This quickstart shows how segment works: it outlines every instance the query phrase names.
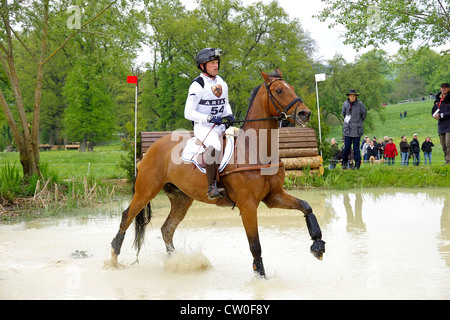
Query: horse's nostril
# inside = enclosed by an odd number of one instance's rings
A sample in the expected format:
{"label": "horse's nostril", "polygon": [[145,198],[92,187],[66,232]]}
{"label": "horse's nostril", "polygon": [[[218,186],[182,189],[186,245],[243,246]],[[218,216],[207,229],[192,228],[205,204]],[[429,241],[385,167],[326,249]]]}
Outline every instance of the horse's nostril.
{"label": "horse's nostril", "polygon": [[298,114],[298,116],[302,117],[309,118],[311,114],[311,111],[300,111]]}

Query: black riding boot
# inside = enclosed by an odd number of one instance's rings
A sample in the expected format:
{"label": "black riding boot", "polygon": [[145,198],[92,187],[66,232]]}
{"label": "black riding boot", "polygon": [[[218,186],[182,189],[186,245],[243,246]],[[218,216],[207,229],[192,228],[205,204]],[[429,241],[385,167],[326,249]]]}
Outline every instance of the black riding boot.
{"label": "black riding boot", "polygon": [[208,189],[207,194],[209,200],[215,199],[224,198],[223,194],[225,190],[222,188],[217,188],[217,179],[216,181],[217,175],[218,164],[217,162],[215,149],[211,146],[207,151],[205,160],[206,164],[206,172],[208,184]]}

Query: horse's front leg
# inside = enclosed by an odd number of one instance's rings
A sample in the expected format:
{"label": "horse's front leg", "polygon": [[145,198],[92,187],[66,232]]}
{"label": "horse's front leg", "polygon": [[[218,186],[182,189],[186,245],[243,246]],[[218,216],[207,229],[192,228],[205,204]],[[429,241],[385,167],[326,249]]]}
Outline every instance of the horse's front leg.
{"label": "horse's front leg", "polygon": [[243,205],[238,205],[243,223],[244,228],[248,239],[250,250],[252,254],[253,258],[253,270],[256,276],[263,278],[266,277],[261,255],[261,247],[259,239],[258,227],[257,220],[257,206],[256,202],[247,200]]}
{"label": "horse's front leg", "polygon": [[305,201],[294,197],[289,194],[283,190],[279,192],[271,195],[262,201],[270,208],[275,208],[296,209],[302,211],[305,217],[308,230],[312,240],[314,241],[311,247],[311,252],[317,259],[322,260],[323,258],[323,254],[325,251],[325,243],[322,239],[322,233],[319,225],[310,205]]}

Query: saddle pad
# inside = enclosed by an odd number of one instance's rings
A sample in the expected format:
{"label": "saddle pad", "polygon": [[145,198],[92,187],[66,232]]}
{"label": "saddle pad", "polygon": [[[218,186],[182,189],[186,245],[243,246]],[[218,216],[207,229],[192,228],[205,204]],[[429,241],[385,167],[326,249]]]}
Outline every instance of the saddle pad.
{"label": "saddle pad", "polygon": [[[206,169],[200,166],[197,160],[198,156],[207,150],[202,146],[196,144],[197,138],[193,137],[188,140],[182,152],[181,156],[182,160],[187,162],[191,162],[196,165],[196,166],[202,173],[206,173]],[[233,154],[234,148],[234,137],[232,136],[226,135],[226,144],[223,156],[221,162],[219,166],[219,173],[223,170],[229,162]]]}

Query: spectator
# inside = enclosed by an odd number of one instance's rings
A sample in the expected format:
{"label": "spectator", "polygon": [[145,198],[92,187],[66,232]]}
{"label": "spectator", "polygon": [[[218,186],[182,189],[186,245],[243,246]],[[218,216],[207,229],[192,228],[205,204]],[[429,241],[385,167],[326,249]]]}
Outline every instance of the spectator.
{"label": "spectator", "polygon": [[450,95],[448,94],[450,86],[449,83],[443,83],[441,86],[441,92],[437,95],[431,112],[433,117],[438,120],[438,133],[440,138],[440,142],[444,153],[445,164],[450,165]]}
{"label": "spectator", "polygon": [[420,161],[420,144],[417,138],[418,138],[418,134],[414,134],[412,141],[410,143],[411,152],[413,159],[413,164],[417,166],[419,165]]}
{"label": "spectator", "polygon": [[384,150],[383,139],[380,138],[377,145],[378,154],[378,158],[379,160],[383,157],[384,153]]}
{"label": "spectator", "polygon": [[367,141],[367,139],[369,139],[368,135],[367,137],[366,135],[361,143],[360,149],[362,150],[362,149],[364,145]]}
{"label": "spectator", "polygon": [[[388,136],[385,136],[384,139],[383,146],[383,150],[385,150],[386,146],[389,142],[389,140]],[[383,153],[383,155],[386,160],[386,157]]]}
{"label": "spectator", "polygon": [[365,163],[367,163],[369,158],[367,154],[367,148],[369,147],[370,141],[369,137],[367,136],[365,136],[363,144],[361,146],[362,154],[362,158],[363,158]]}
{"label": "spectator", "polygon": [[389,142],[386,146],[385,151],[385,155],[387,159],[387,164],[390,165],[394,165],[395,161],[395,157],[399,154],[398,153],[396,146],[393,142],[393,139],[391,138],[390,137]]}
{"label": "spectator", "polygon": [[331,156],[330,160],[329,169],[334,169],[338,163],[341,157],[341,152],[338,146],[338,144],[334,138],[331,139],[331,143],[330,152]]}
{"label": "spectator", "polygon": [[374,157],[374,159],[378,159],[378,154],[376,146],[375,148],[376,141],[371,140],[369,145],[366,151],[367,155],[367,158],[370,159],[372,157]]}
{"label": "spectator", "polygon": [[431,155],[432,149],[433,146],[434,148],[434,144],[432,142],[430,137],[427,137],[425,141],[422,144],[421,148],[424,154],[424,161],[425,165],[427,164],[427,160],[428,158],[428,162],[431,166],[432,157],[432,153]]}
{"label": "spectator", "polygon": [[401,158],[401,165],[403,166],[407,166],[409,165],[409,161],[410,145],[407,141],[407,139],[405,135],[404,134],[401,138],[401,141],[399,145],[400,146]]}
{"label": "spectator", "polygon": [[344,102],[342,109],[342,114],[344,118],[343,130],[344,140],[344,145],[343,162],[342,167],[346,170],[352,144],[354,153],[355,167],[359,170],[361,163],[361,155],[359,145],[361,136],[363,135],[363,123],[366,117],[367,113],[366,107],[364,105],[361,101],[357,99],[358,93],[352,88],[347,94],[348,100]]}

